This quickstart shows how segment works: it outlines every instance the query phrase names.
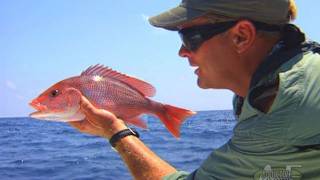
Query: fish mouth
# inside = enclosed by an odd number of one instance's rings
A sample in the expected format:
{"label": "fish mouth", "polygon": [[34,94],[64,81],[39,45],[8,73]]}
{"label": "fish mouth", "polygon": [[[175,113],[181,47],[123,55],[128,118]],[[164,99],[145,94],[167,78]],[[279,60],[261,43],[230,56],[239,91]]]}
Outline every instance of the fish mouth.
{"label": "fish mouth", "polygon": [[[49,110],[49,108],[47,106],[43,105],[37,100],[35,99],[28,104],[35,109],[36,109],[36,111],[29,114],[30,117],[35,119],[51,121],[62,122],[76,121],[83,120],[84,118],[83,114],[75,114],[79,111],[79,107],[69,109],[66,111],[55,111]],[[72,117],[72,119],[69,118]]]}
{"label": "fish mouth", "polygon": [[38,100],[34,99],[36,100],[32,100],[29,104],[29,105],[38,111],[46,111],[47,109],[47,107],[46,106],[41,104]]}
{"label": "fish mouth", "polygon": [[39,101],[35,99],[30,102],[29,105],[35,109],[36,111],[29,114],[30,117],[35,119],[46,120],[54,120],[56,121],[60,119],[60,117],[54,112],[50,111],[47,107],[47,106],[41,104]]}
{"label": "fish mouth", "polygon": [[29,115],[30,117],[35,118],[40,118],[44,116],[49,113],[48,110],[48,108],[44,105],[42,105],[39,101],[35,99],[36,100],[32,100],[29,104],[30,106],[36,110],[38,110],[34,112]]}
{"label": "fish mouth", "polygon": [[62,121],[59,113],[58,115],[57,113],[51,112],[47,110],[43,111],[39,110],[34,112],[33,112],[29,114],[30,117],[36,119],[42,120],[57,121]]}

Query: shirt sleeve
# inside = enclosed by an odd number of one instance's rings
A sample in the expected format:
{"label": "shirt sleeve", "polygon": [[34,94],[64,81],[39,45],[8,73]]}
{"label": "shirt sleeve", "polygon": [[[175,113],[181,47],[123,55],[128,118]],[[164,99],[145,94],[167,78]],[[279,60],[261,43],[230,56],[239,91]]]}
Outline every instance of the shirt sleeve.
{"label": "shirt sleeve", "polygon": [[183,171],[177,171],[177,172],[170,174],[164,177],[163,180],[187,180],[190,173]]}

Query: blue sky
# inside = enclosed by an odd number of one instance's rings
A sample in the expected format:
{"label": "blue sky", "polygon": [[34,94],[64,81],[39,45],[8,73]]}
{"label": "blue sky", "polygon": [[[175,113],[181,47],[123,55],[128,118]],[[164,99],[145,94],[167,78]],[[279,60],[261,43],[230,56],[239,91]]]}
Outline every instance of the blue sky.
{"label": "blue sky", "polygon": [[[89,66],[99,63],[110,67],[121,72],[138,77],[154,85],[158,91],[154,100],[195,110],[210,110],[231,109],[232,92],[225,90],[203,90],[198,88],[196,84],[196,77],[185,59],[180,58],[177,54],[180,44],[180,39],[176,33],[152,27],[147,21],[148,17],[159,13],[169,8],[176,6],[180,1],[176,0],[140,0],[136,1],[128,0],[119,0],[115,1],[107,0],[56,0],[52,1],[34,0],[23,1],[13,0],[2,0],[0,4],[0,97],[0,117],[26,116],[33,110],[27,105],[30,100],[54,83],[65,78],[76,75]],[[320,1],[313,1],[297,0],[298,10],[298,17],[295,22],[305,31],[310,38],[320,41],[320,25],[315,13],[320,5]]]}

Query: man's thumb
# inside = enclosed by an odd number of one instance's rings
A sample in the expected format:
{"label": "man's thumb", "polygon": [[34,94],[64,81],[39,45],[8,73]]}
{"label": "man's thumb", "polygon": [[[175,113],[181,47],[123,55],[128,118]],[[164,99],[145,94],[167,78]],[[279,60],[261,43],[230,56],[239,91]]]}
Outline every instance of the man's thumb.
{"label": "man's thumb", "polygon": [[80,103],[80,108],[83,112],[84,113],[86,114],[84,115],[89,115],[93,113],[94,113],[95,109],[95,108],[91,103],[85,96],[81,96]]}

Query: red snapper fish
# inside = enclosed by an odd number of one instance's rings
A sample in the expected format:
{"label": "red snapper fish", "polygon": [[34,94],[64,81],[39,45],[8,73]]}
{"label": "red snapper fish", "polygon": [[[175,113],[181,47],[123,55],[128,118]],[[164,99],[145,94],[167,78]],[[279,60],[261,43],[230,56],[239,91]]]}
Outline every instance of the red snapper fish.
{"label": "red snapper fish", "polygon": [[154,87],[148,83],[138,79],[118,72],[99,64],[94,66],[90,66],[87,70],[83,71],[80,76],[76,76],[65,79],[55,84],[41,94],[36,98],[30,102],[30,105],[38,111],[29,114],[33,118],[47,120],[67,122],[70,121],[78,121],[82,120],[86,117],[80,110],[80,101],[81,95],[85,96],[95,107],[107,110],[113,113],[119,118],[130,124],[143,128],[147,128],[147,126],[139,116],[145,113],[157,116],[163,123],[172,135],[176,137],[180,137],[180,127],[184,120],[188,117],[195,114],[193,111],[157,102],[148,98],[154,96],[156,91]]}

